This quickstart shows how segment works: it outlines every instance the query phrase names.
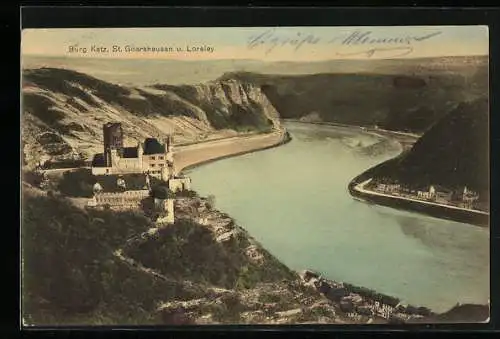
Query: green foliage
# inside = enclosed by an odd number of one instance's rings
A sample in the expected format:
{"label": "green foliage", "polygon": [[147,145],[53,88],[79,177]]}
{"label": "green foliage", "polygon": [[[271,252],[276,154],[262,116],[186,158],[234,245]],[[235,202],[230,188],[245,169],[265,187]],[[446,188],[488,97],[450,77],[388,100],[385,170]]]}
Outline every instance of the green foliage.
{"label": "green foliage", "polygon": [[240,271],[238,276],[234,287],[237,289],[249,289],[255,287],[255,286],[259,281],[259,277],[260,279],[258,272],[250,266],[244,266]]}
{"label": "green foliage", "polygon": [[23,314],[36,324],[53,324],[70,323],[93,324],[121,324],[154,323],[159,321],[154,314],[157,302],[175,297],[195,297],[178,286],[155,279],[144,273],[133,270],[113,257],[112,252],[130,237],[146,230],[152,226],[146,218],[132,212],[92,211],[82,211],[63,199],[55,197],[35,197],[26,195],[23,202],[22,230],[23,286]]}
{"label": "green foliage", "polygon": [[126,250],[128,256],[132,257],[147,266],[174,277],[203,283],[207,283],[226,288],[252,288],[259,282],[268,282],[277,281],[291,277],[295,278],[294,274],[288,268],[266,253],[265,264],[259,265],[252,263],[245,254],[247,243],[237,237],[223,243],[217,242],[209,229],[190,220],[179,219],[174,224],[160,230],[159,237],[151,239],[133,248]]}
{"label": "green foliage", "polygon": [[282,299],[279,295],[270,293],[261,293],[258,298],[259,302],[266,303],[279,303]]}
{"label": "green foliage", "polygon": [[58,182],[58,189],[62,194],[73,197],[92,197],[93,193],[93,186],[95,183],[95,179],[90,170],[86,169],[77,169],[79,170],[63,172],[63,178]]}
{"label": "green foliage", "polygon": [[175,197],[186,197],[191,198],[198,197],[198,195],[196,191],[190,190],[181,190],[176,192],[175,193]]}
{"label": "green foliage", "polygon": [[153,187],[151,191],[151,195],[153,198],[162,199],[168,199],[173,198],[175,197],[175,193],[170,190],[167,185],[158,185],[154,187]]}
{"label": "green foliage", "polygon": [[460,104],[431,127],[415,144],[411,150],[396,159],[385,162],[372,169],[370,175],[376,178],[388,178],[392,181],[398,181],[413,187],[423,187],[437,183],[445,187],[463,189],[464,184],[471,189],[478,191],[483,202],[489,200],[489,180],[488,171],[489,167],[488,140],[488,100],[477,100],[472,102]]}
{"label": "green foliage", "polygon": [[208,209],[214,209],[215,207],[216,199],[214,195],[208,195],[206,203]]}

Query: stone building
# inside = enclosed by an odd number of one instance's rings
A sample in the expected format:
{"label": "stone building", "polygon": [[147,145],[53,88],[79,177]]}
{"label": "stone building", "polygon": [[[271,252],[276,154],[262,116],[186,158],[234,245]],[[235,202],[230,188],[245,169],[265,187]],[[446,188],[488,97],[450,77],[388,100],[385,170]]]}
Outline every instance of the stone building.
{"label": "stone building", "polygon": [[430,200],[435,198],[436,194],[436,190],[434,186],[432,184],[427,191],[417,191],[417,197],[423,199]]}
{"label": "stone building", "polygon": [[470,209],[473,209],[479,199],[479,194],[469,189],[465,186],[460,197],[461,199],[461,203],[462,207]]}
{"label": "stone building", "polygon": [[174,200],[173,196],[158,197],[152,194],[152,187],[157,187],[153,181],[163,181],[171,192],[191,190],[191,181],[189,177],[175,175],[173,156],[173,140],[169,134],[162,144],[156,138],[147,138],[142,142],[138,142],[137,146],[129,147],[124,147],[122,127],[120,123],[108,123],[103,126],[104,142],[104,152],[95,155],[92,164],[92,173],[96,179],[93,189],[94,197],[88,202],[88,206],[107,206],[119,208],[135,208],[140,206],[146,198],[151,197],[154,201],[154,215],[157,223],[174,223]]}
{"label": "stone building", "polygon": [[174,215],[174,200],[170,198],[165,199],[161,199],[155,198],[154,201],[155,209],[158,213],[158,218],[154,221],[157,223],[170,223],[168,224],[174,223],[175,220]]}
{"label": "stone building", "polygon": [[126,173],[147,173],[165,181],[174,176],[175,173],[173,161],[173,143],[172,136],[168,135],[162,144],[156,138],[147,138],[142,142],[138,142],[137,146],[127,147],[124,146],[123,137],[123,131],[120,123],[108,123],[103,126],[104,142],[104,152],[95,155],[92,162],[92,174],[97,175],[123,174]]}
{"label": "stone building", "polygon": [[123,209],[134,208],[139,208],[143,200],[149,196],[150,188],[145,179],[144,175],[133,175],[113,175],[96,177],[96,182],[93,187],[93,197],[89,200],[88,205],[93,207],[104,206],[108,206],[112,208],[119,208]]}

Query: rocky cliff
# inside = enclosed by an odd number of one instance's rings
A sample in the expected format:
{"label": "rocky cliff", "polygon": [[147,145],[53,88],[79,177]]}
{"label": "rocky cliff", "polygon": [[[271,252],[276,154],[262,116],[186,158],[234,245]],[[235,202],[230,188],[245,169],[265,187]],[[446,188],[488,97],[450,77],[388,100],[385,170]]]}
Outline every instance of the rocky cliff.
{"label": "rocky cliff", "polygon": [[277,113],[259,87],[233,80],[225,81],[215,81],[200,85],[178,86],[158,85],[147,87],[128,87],[110,83],[75,71],[54,68],[24,69],[22,82],[23,138],[24,162],[29,166],[41,160],[68,158],[87,158],[102,148],[102,124],[109,121],[121,121],[125,130],[126,142],[135,144],[137,140],[150,136],[159,136],[173,132],[176,143],[191,142],[236,135],[240,133],[268,131],[277,120]]}

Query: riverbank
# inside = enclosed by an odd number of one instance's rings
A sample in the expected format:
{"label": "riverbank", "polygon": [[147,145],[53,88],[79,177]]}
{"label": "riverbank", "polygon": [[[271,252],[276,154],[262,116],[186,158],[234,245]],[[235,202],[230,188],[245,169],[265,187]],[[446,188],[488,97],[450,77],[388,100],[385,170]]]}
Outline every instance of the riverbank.
{"label": "riverbank", "polygon": [[285,119],[282,121],[297,123],[313,125],[318,125],[335,127],[348,128],[352,130],[358,130],[364,133],[375,135],[380,137],[389,138],[393,139],[400,143],[404,151],[410,149],[413,145],[422,135],[412,133],[408,133],[399,131],[394,131],[377,128],[373,128],[361,126],[349,125],[331,122],[316,122],[304,121],[292,119]]}
{"label": "riverbank", "polygon": [[363,188],[363,184],[372,178],[377,177],[378,173],[382,172],[387,168],[389,168],[398,161],[404,152],[394,158],[379,164],[363,172],[351,180],[348,185],[348,190],[351,196],[357,199],[365,202],[372,203],[397,209],[419,213],[438,218],[484,227],[488,227],[489,223],[489,213],[480,211],[470,210],[463,209],[436,203],[429,203],[424,201],[388,195],[370,191]]}
{"label": "riverbank", "polygon": [[214,161],[258,151],[273,148],[288,143],[291,139],[290,135],[284,128],[280,127],[271,133],[225,139],[195,144],[178,148],[174,153],[174,158],[177,173]]}

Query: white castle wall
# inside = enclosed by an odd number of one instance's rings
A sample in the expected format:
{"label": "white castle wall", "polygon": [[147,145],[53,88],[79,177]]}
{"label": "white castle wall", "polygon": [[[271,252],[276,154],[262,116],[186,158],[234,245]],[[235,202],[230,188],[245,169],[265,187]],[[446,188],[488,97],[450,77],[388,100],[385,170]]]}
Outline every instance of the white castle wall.
{"label": "white castle wall", "polygon": [[161,215],[160,216],[156,221],[158,223],[167,223],[171,224],[175,222],[174,213],[174,200],[172,199],[159,199],[155,198],[155,208],[159,211]]}
{"label": "white castle wall", "polygon": [[170,190],[174,192],[176,192],[184,190],[190,190],[191,188],[191,179],[187,177],[185,178],[172,178],[168,180],[168,185]]}
{"label": "white castle wall", "polygon": [[149,196],[149,190],[134,190],[136,191],[112,192],[108,192],[96,193],[93,198],[89,202],[89,206],[101,206],[105,205],[116,206],[136,206],[140,204],[141,200]]}

